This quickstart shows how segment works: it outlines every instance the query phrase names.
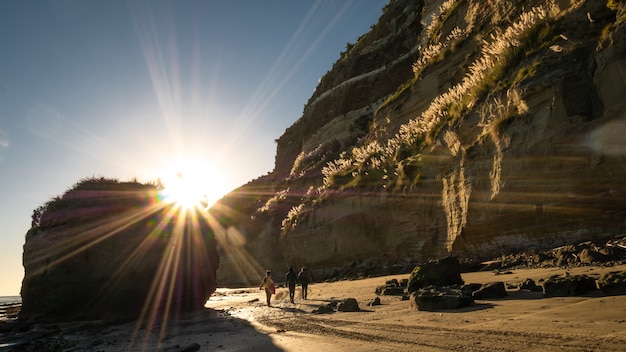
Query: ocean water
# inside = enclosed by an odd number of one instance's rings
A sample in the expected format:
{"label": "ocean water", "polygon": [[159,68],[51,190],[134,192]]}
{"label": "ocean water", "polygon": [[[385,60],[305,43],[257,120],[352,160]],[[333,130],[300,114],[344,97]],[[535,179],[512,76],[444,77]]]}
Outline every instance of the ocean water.
{"label": "ocean water", "polygon": [[8,305],[20,303],[22,302],[21,297],[22,296],[0,296],[0,305]]}
{"label": "ocean water", "polygon": [[[19,312],[21,308],[22,301],[20,296],[0,296],[0,322],[3,322],[16,319]],[[0,346],[0,351],[4,350]]]}

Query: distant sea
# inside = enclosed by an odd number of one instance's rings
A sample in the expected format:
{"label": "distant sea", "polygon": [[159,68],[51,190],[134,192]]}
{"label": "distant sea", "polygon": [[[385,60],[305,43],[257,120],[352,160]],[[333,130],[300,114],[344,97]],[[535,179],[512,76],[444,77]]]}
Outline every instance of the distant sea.
{"label": "distant sea", "polygon": [[[21,308],[22,301],[20,296],[0,296],[0,322],[16,319],[19,312]],[[0,345],[0,351],[3,350],[1,344]]]}
{"label": "distant sea", "polygon": [[22,296],[0,296],[0,305],[7,305],[20,303],[22,302],[21,297]]}

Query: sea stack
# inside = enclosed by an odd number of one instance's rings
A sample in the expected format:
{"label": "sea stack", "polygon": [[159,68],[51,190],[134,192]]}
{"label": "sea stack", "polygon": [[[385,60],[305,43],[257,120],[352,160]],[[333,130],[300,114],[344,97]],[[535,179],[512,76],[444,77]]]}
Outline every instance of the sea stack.
{"label": "sea stack", "polygon": [[32,226],[26,236],[23,255],[25,274],[21,290],[23,305],[19,318],[23,320],[52,321],[91,320],[118,321],[139,318],[175,317],[180,314],[202,308],[216,287],[215,279],[218,262],[215,239],[206,219],[201,210],[185,209],[159,201],[159,191],[156,186],[92,177],[81,181],[61,196],[55,198],[33,212]]}

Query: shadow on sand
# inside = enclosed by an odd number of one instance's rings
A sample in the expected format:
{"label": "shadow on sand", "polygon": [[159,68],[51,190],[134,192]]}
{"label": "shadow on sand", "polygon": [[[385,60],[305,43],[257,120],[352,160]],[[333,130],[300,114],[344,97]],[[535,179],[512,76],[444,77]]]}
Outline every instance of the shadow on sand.
{"label": "shadow on sand", "polygon": [[99,321],[35,324],[14,321],[0,322],[0,351],[27,351],[46,350],[50,346],[58,346],[58,350],[141,351],[185,351],[189,352],[205,350],[250,351],[282,351],[268,335],[258,330],[249,321],[231,316],[222,310],[204,309],[206,310],[185,314],[177,319],[166,322],[145,323],[133,322],[112,324]]}

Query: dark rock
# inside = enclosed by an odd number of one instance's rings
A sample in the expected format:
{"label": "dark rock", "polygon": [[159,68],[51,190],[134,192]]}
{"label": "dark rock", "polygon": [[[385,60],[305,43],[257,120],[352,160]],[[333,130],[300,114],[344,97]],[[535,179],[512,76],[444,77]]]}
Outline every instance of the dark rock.
{"label": "dark rock", "polygon": [[474,299],[478,299],[482,300],[500,298],[506,297],[508,295],[506,292],[505,286],[503,282],[493,282],[482,285],[482,287],[473,293],[472,296]]}
{"label": "dark rock", "polygon": [[449,257],[420,265],[414,268],[410,275],[407,289],[410,294],[421,288],[433,285],[441,286],[462,285],[463,281],[460,274],[459,260],[454,257]]}
{"label": "dark rock", "polygon": [[551,277],[543,283],[543,289],[544,297],[555,297],[576,296],[585,294],[590,291],[597,289],[595,279],[584,275],[574,275],[576,276],[560,277]]}
{"label": "dark rock", "polygon": [[491,271],[498,270],[502,267],[503,263],[500,261],[491,261],[487,262],[481,264],[483,265],[480,269],[480,271]]}
{"label": "dark rock", "polygon": [[579,254],[578,258],[581,263],[591,265],[595,263],[603,263],[609,261],[610,257],[606,255],[592,249],[584,248]]}
{"label": "dark rock", "polygon": [[[401,285],[399,281],[396,279],[390,279],[392,280],[387,280],[384,286],[378,286],[375,291],[377,295],[400,295],[404,293],[404,289]],[[405,285],[406,287],[406,282]]]}
{"label": "dark rock", "polygon": [[482,269],[482,265],[484,265],[479,261],[474,259],[468,258],[462,258],[464,259],[460,259],[460,271],[463,273],[480,271]]}
{"label": "dark rock", "polygon": [[405,288],[407,288],[408,284],[408,282],[409,280],[405,278],[400,281],[400,287]]}
{"label": "dark rock", "polygon": [[604,294],[609,295],[626,295],[626,270],[621,272],[612,272],[604,274],[598,281],[598,287]]}
{"label": "dark rock", "polygon": [[474,292],[478,290],[482,287],[482,284],[478,283],[469,283],[471,284],[466,284],[461,287],[461,292],[465,295],[472,297],[473,293]]}
{"label": "dark rock", "polygon": [[319,306],[318,308],[312,311],[312,313],[319,314],[323,314],[334,313],[334,311],[333,307],[327,306]]}
{"label": "dark rock", "polygon": [[388,287],[384,289],[383,294],[384,295],[401,295],[404,293],[404,289],[401,287]]}
{"label": "dark rock", "polygon": [[345,299],[338,305],[337,310],[343,312],[355,312],[360,310],[357,300],[353,298],[348,298],[346,299]]}
{"label": "dark rock", "polygon": [[462,293],[460,288],[434,286],[430,286],[418,290],[412,293],[410,301],[412,307],[420,311],[453,310],[469,306],[474,302],[473,298]]}
{"label": "dark rock", "polygon": [[398,280],[396,279],[390,279],[392,280],[387,280],[385,284],[386,284],[387,287],[398,287],[400,286]]}
{"label": "dark rock", "polygon": [[520,290],[528,290],[534,292],[542,291],[542,287],[537,285],[536,285],[535,281],[529,278],[528,278],[521,283],[519,287]]}
{"label": "dark rock", "polygon": [[374,298],[369,304],[368,302],[368,306],[374,306],[381,305],[381,302],[379,297]]}

